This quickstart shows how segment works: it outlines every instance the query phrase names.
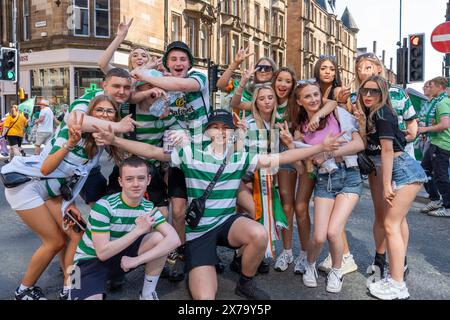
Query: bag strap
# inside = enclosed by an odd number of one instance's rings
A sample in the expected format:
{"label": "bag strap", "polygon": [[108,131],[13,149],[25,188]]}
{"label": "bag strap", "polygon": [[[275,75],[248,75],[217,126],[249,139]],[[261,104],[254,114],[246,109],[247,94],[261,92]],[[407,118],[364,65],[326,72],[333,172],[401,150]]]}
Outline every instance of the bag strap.
{"label": "bag strap", "polygon": [[221,165],[215,175],[213,179],[208,186],[203,194],[200,199],[206,200],[208,197],[212,189],[215,185],[223,171],[226,165],[226,157],[224,161]]}
{"label": "bag strap", "polygon": [[20,113],[19,113],[16,120],[14,122],[9,128],[8,126],[8,129],[3,137],[6,137],[10,130],[16,123],[19,119],[20,115]]}

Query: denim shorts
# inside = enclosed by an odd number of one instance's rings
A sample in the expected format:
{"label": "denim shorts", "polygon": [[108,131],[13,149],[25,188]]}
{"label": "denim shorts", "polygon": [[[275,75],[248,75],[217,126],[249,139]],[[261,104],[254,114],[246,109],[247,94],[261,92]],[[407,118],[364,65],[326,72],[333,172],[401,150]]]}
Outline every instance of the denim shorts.
{"label": "denim shorts", "polygon": [[318,175],[316,181],[314,192],[314,197],[334,199],[340,194],[346,194],[350,193],[355,194],[359,196],[362,194],[363,184],[359,169],[356,167],[346,168],[344,164],[340,163],[337,163],[338,169],[330,174],[327,173]]}
{"label": "denim shorts", "polygon": [[[286,164],[282,164],[278,167],[281,169],[290,170],[288,171],[296,172],[296,170],[293,164],[292,163],[288,163]],[[281,144],[280,145],[280,153],[285,151],[288,150],[289,150],[285,145]]]}
{"label": "denim shorts", "polygon": [[394,157],[393,166],[392,179],[393,189],[395,190],[399,189],[403,186],[415,183],[424,183],[428,181],[428,179],[422,167],[419,162],[412,158],[407,152],[403,152],[400,156]]}

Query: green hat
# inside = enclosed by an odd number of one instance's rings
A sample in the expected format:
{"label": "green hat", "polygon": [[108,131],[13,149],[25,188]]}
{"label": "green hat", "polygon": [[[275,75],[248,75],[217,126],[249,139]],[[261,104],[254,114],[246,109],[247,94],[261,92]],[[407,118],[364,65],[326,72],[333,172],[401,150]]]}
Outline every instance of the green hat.
{"label": "green hat", "polygon": [[186,52],[189,58],[191,66],[189,69],[191,69],[194,64],[194,58],[187,44],[181,41],[174,41],[168,45],[166,50],[163,56],[163,65],[169,72],[169,69],[167,65],[167,57],[171,50],[176,49]]}

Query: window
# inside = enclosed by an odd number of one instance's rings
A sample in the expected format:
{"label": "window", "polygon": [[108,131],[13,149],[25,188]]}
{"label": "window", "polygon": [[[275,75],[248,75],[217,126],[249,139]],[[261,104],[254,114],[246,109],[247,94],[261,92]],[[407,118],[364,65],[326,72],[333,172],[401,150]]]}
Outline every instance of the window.
{"label": "window", "polygon": [[235,16],[238,16],[238,7],[237,0],[231,0],[231,14]]}
{"label": "window", "polygon": [[95,0],[95,36],[100,37],[109,37],[110,35],[110,14],[109,10],[110,6],[109,0]]}
{"label": "window", "polygon": [[79,36],[90,36],[89,9],[89,4],[88,0],[73,0],[73,6],[74,12],[73,10],[74,18],[73,20],[74,24],[74,35]]}
{"label": "window", "polygon": [[264,31],[267,33],[271,32],[270,31],[270,13],[268,9],[264,9]]}
{"label": "window", "polygon": [[177,14],[173,13],[172,12],[171,35],[171,41],[180,41],[181,39],[181,16]]}
{"label": "window", "polygon": [[250,24],[250,11],[249,0],[244,0],[243,7],[243,22],[248,24],[249,22]]}
{"label": "window", "polygon": [[278,54],[278,64],[280,68],[283,67],[284,63],[283,62],[283,54],[284,53],[280,52]]}
{"label": "window", "polygon": [[237,35],[233,35],[232,39],[231,54],[234,58],[234,55],[236,55],[238,51],[240,46],[239,43],[239,36]]}
{"label": "window", "polygon": [[229,36],[227,33],[224,38],[224,62],[226,65],[230,64],[230,43]]}
{"label": "window", "polygon": [[260,29],[260,5],[256,3],[255,4],[255,10],[254,14],[255,28]]}
{"label": "window", "polygon": [[197,46],[198,40],[197,21],[193,18],[189,17],[188,19],[187,26],[188,30],[187,31],[187,41],[188,45],[192,51],[193,56],[198,56],[198,50]]}
{"label": "window", "polygon": [[269,49],[266,45],[264,48],[264,56],[267,57],[269,56]]}
{"label": "window", "polygon": [[255,59],[255,64],[260,58],[259,45],[258,43],[254,43],[254,47]]}
{"label": "window", "polygon": [[281,15],[279,15],[278,20],[278,33],[280,38],[284,38],[284,17]]}
{"label": "window", "polygon": [[204,58],[208,58],[209,56],[209,43],[208,38],[209,40],[208,33],[208,29],[206,25],[203,25],[200,32],[201,50],[201,57]]}
{"label": "window", "polygon": [[[243,47],[244,49],[249,47],[249,40],[248,38],[243,40]],[[249,62],[249,58],[248,58],[244,60],[243,65],[244,69],[247,69],[249,65],[248,62]]]}
{"label": "window", "polygon": [[30,5],[29,0],[23,0],[23,40],[25,41],[30,40],[30,24],[29,3]]}
{"label": "window", "polygon": [[319,39],[318,44],[319,52],[319,56],[322,55],[322,43]]}

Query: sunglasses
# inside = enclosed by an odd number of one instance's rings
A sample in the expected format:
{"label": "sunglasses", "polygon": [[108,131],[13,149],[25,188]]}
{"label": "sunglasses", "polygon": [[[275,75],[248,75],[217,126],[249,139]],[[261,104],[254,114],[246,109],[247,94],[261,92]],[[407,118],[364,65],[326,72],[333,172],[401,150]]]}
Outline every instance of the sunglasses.
{"label": "sunglasses", "polygon": [[364,87],[360,89],[360,91],[361,95],[366,96],[377,96],[381,95],[381,91],[380,89],[370,88],[364,88]]}
{"label": "sunglasses", "polygon": [[255,84],[254,87],[255,89],[268,88],[272,88],[272,84],[270,82],[267,82],[263,83]]}
{"label": "sunglasses", "polygon": [[319,59],[325,59],[336,60],[336,56],[334,55],[321,55],[320,54]]}
{"label": "sunglasses", "polygon": [[273,67],[269,65],[257,65],[256,68],[257,71],[262,72],[269,72],[273,71]]}
{"label": "sunglasses", "polygon": [[376,54],[370,52],[368,53],[360,54],[356,59],[356,63],[358,64],[361,59],[373,59],[379,61],[379,59],[376,55]]}
{"label": "sunglasses", "polygon": [[317,84],[317,82],[315,78],[310,78],[312,79],[300,80],[299,80],[295,83],[297,83],[297,86],[313,85]]}

